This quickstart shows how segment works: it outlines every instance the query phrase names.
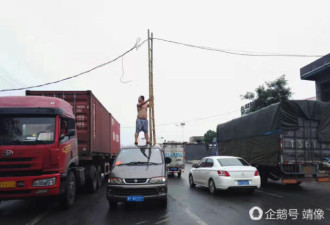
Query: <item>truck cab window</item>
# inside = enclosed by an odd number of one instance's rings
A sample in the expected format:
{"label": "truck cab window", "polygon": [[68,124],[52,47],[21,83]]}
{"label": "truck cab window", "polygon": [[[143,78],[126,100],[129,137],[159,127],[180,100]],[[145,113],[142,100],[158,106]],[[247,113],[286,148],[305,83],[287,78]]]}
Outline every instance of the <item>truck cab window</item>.
{"label": "truck cab window", "polygon": [[75,129],[75,120],[70,118],[61,118],[60,131],[60,138],[62,143],[67,141],[71,139],[73,137],[70,137],[67,135],[69,130],[74,129]]}

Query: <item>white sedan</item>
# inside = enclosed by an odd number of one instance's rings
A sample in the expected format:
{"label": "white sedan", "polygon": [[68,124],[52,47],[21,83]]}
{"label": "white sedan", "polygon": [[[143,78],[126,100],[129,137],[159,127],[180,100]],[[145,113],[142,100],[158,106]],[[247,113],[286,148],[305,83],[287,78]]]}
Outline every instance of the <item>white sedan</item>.
{"label": "white sedan", "polygon": [[257,169],[249,164],[243,159],[238,157],[228,156],[212,156],[203,158],[198,164],[193,164],[193,168],[190,170],[189,177],[189,181],[190,187],[194,188],[197,185],[208,187],[211,194],[214,194],[217,190],[240,189],[246,189],[250,192],[254,192],[254,189],[260,188],[260,177]]}

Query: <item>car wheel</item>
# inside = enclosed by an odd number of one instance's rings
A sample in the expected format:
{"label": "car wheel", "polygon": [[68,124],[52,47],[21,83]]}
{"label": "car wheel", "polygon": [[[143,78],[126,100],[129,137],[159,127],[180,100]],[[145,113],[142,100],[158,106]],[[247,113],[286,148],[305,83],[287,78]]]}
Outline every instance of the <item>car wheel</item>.
{"label": "car wheel", "polygon": [[196,185],[194,182],[192,174],[190,174],[189,177],[189,183],[191,188],[194,188]]}
{"label": "car wheel", "polygon": [[214,182],[213,179],[210,179],[209,184],[209,191],[211,194],[215,194],[216,192],[216,187]]}
{"label": "car wheel", "polygon": [[109,205],[110,209],[116,209],[118,206],[118,202],[110,201],[109,200]]}

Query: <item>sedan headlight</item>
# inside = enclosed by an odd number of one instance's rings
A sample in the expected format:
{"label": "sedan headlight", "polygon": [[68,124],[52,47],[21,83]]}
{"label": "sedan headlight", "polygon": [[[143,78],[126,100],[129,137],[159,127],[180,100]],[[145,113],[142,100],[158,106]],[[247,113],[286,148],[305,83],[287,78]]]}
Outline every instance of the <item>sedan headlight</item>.
{"label": "sedan headlight", "polygon": [[111,184],[119,185],[120,184],[124,184],[123,180],[121,178],[117,178],[113,177],[114,178],[109,177],[111,178],[108,178],[108,183]]}
{"label": "sedan headlight", "polygon": [[56,183],[56,178],[54,177],[52,178],[48,178],[44,179],[36,180],[33,181],[33,186],[36,187],[51,186],[55,185]]}
{"label": "sedan headlight", "polygon": [[166,182],[166,178],[164,177],[153,177],[155,178],[151,178],[149,182],[149,183],[154,184],[162,184]]}

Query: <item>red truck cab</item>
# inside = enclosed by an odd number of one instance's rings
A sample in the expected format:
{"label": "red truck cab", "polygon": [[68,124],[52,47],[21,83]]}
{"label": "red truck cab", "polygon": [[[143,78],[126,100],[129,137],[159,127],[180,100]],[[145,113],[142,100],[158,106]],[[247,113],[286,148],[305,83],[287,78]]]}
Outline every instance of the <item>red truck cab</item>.
{"label": "red truck cab", "polygon": [[21,96],[19,97],[0,97],[0,201],[3,200],[54,195],[60,195],[63,203],[67,205],[73,204],[76,186],[77,172],[70,169],[78,166],[78,147],[76,135],[75,117],[73,113],[72,106],[67,102],[58,98],[38,96]]}

